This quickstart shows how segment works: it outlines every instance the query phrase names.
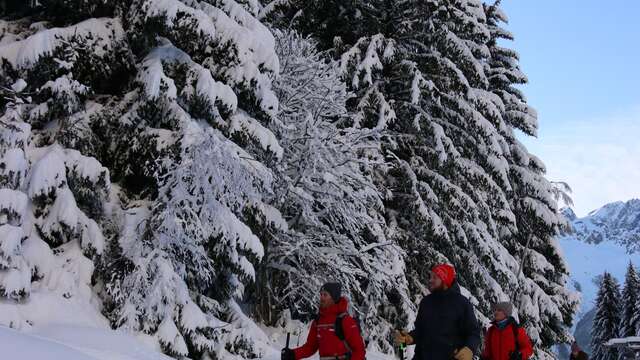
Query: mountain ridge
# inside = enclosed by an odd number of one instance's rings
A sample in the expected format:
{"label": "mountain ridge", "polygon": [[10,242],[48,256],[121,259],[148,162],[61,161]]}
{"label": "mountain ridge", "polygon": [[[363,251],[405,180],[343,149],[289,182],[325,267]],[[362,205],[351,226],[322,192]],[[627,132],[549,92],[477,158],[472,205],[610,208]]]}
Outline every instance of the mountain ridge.
{"label": "mountain ridge", "polygon": [[607,204],[590,212],[584,217],[577,217],[573,210],[569,208],[562,209],[562,213],[571,223],[571,233],[563,234],[572,236],[581,241],[592,244],[598,244],[604,241],[612,241],[620,245],[624,246],[629,253],[640,252],[640,199],[632,199],[627,201],[619,201]]}

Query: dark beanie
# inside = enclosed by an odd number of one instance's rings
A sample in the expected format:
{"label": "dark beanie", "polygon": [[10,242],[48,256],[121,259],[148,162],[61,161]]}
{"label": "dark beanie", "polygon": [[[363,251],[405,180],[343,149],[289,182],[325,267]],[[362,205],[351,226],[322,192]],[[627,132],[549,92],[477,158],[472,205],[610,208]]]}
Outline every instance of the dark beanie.
{"label": "dark beanie", "polygon": [[326,283],[321,287],[321,291],[325,291],[331,296],[335,303],[336,303],[340,300],[341,296],[341,285],[338,283]]}

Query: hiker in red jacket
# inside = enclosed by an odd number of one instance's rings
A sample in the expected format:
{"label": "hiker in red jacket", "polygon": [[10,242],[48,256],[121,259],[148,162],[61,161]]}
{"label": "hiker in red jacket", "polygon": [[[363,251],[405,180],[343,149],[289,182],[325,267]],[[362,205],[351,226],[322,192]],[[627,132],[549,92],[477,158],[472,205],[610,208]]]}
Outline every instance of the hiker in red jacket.
{"label": "hiker in red jacket", "polygon": [[512,304],[508,302],[500,302],[492,306],[494,313],[494,320],[485,337],[485,342],[483,351],[481,357],[482,360],[525,360],[532,356],[533,352],[531,341],[523,328],[519,326],[515,319],[512,316]]}
{"label": "hiker in red jacket", "polygon": [[[301,347],[294,349],[284,348],[281,353],[281,360],[300,360],[311,356],[319,350],[320,360],[365,360],[365,346],[361,336],[359,327],[354,319],[347,313],[348,303],[346,299],[341,296],[341,286],[337,283],[326,283],[320,290],[320,308],[318,317],[312,322],[306,343]],[[344,333],[343,341],[339,336]],[[336,329],[339,325],[342,329]]]}
{"label": "hiker in red jacket", "polygon": [[587,354],[581,349],[577,342],[574,341],[571,346],[571,353],[569,359],[570,360],[589,360],[589,358]]}

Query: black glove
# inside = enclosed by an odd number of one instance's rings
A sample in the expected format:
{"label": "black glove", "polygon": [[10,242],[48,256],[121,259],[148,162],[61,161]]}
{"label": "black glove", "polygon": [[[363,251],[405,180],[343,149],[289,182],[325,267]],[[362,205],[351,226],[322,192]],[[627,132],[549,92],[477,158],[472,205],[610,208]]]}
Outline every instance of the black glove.
{"label": "black glove", "polygon": [[289,348],[283,348],[281,352],[281,360],[295,360],[295,354],[293,350]]}

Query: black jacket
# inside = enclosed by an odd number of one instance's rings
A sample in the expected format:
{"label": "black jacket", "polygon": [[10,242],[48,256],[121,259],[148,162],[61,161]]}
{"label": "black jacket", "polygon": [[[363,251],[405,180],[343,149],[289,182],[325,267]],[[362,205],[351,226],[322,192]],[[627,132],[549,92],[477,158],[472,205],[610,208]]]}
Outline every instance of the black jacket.
{"label": "black jacket", "polygon": [[589,358],[587,354],[584,351],[580,350],[577,355],[574,355],[572,352],[570,355],[570,360],[588,360]]}
{"label": "black jacket", "polygon": [[451,360],[455,350],[466,346],[476,354],[481,341],[480,334],[480,327],[474,313],[473,305],[460,292],[459,286],[456,282],[450,289],[431,293],[422,299],[414,325],[414,330],[410,333],[416,345],[414,360]]}

